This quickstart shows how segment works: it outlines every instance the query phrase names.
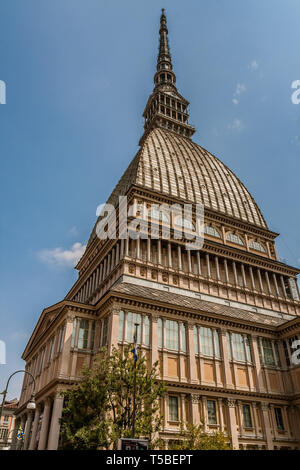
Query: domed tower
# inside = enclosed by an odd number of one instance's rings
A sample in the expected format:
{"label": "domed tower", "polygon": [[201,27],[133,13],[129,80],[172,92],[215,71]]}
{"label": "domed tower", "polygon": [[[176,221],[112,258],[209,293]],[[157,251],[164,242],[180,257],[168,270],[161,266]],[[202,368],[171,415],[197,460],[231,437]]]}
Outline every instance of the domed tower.
{"label": "domed tower", "polygon": [[[188,102],[177,90],[169,46],[166,15],[163,9],[160,20],[159,51],[153,89],[144,111],[144,133],[140,140],[140,148],[111,194],[92,232],[85,252],[77,265],[79,277],[64,300],[44,310],[23,355],[29,370],[37,371],[37,399],[51,424],[48,439],[48,449],[57,447],[59,411],[62,406],[55,393],[79,379],[83,365],[92,365],[93,359],[102,346],[123,348],[132,342],[134,324],[139,323],[139,349],[151,364],[159,362],[159,377],[168,385],[168,393],[160,405],[164,418],[161,436],[167,448],[169,441],[178,438],[181,421],[201,423],[207,433],[218,429],[231,435],[234,448],[300,448],[300,369],[293,359],[295,341],[300,338],[300,306],[297,279],[298,270],[279,261],[276,254],[275,241],[277,234],[269,229],[255,200],[240,180],[223,162],[191,140],[196,129],[189,123]],[[189,239],[197,230],[197,210],[200,206],[203,239],[202,249],[187,249]],[[49,348],[55,362],[47,372],[38,360],[46,355]],[[20,420],[30,396],[31,388],[24,386],[20,403]],[[53,402],[51,418],[46,400]],[[45,439],[39,446],[45,446]]]}

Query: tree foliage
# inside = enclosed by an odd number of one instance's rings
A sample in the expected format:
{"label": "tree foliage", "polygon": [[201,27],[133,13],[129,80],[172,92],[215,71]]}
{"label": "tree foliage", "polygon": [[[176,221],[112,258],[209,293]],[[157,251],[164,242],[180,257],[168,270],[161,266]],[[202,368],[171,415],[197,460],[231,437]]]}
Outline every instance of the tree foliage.
{"label": "tree foliage", "polygon": [[180,431],[179,440],[173,441],[169,446],[171,450],[232,450],[230,439],[225,433],[218,431],[211,433],[204,432],[203,426],[199,425],[198,426],[191,423],[181,423],[181,427]]}
{"label": "tree foliage", "polygon": [[[135,438],[148,438],[153,445],[155,434],[159,431],[162,419],[159,414],[159,398],[164,396],[166,392],[165,385],[157,380],[157,363],[148,371],[145,357],[141,355],[135,363],[128,346],[123,353],[114,348],[111,355],[107,354],[106,350],[102,350],[91,369],[84,370],[82,381],[74,387],[64,392],[64,407],[61,422],[61,447],[67,449],[97,449],[102,448],[107,449],[111,448],[116,449],[119,438],[124,437],[131,437],[133,421],[135,422]],[[134,377],[136,373],[136,407],[135,418],[133,412]]]}

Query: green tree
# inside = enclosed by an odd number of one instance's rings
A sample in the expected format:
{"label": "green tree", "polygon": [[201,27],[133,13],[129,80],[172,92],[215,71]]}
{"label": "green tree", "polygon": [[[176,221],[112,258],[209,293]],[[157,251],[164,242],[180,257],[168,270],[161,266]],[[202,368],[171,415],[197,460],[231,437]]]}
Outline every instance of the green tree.
{"label": "green tree", "polygon": [[[155,440],[155,434],[160,430],[162,418],[159,414],[159,399],[165,395],[166,391],[165,385],[157,380],[158,363],[154,364],[151,370],[148,369],[145,357],[140,354],[136,364],[129,347],[127,347],[123,353],[114,348],[110,356],[103,349],[91,369],[84,370],[81,382],[74,387],[64,392],[64,407],[61,422],[61,448],[84,449],[111,448],[116,449],[119,438],[124,437],[131,437],[133,420],[135,424],[135,438],[143,437],[148,439],[153,446],[159,444]],[[135,418],[133,412],[133,399],[135,374],[136,376],[136,407]]]}
{"label": "green tree", "polygon": [[181,423],[181,427],[179,437],[181,439],[171,442],[169,446],[171,450],[231,450],[232,448],[230,439],[225,433],[218,431],[211,433],[207,433],[203,431],[203,426],[199,425],[198,426],[190,423]]}

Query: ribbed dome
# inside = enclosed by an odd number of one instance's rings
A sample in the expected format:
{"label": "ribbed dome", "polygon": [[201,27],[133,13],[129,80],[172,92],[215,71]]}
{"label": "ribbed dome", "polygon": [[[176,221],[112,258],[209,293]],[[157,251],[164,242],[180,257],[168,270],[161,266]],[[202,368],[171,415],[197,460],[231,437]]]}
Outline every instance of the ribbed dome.
{"label": "ribbed dome", "polygon": [[117,206],[119,195],[125,195],[132,184],[139,186],[192,203],[202,203],[205,207],[263,228],[268,228],[263,216],[254,199],[242,183],[227,166],[210,153],[187,138],[161,128],[156,128],[149,133],[139,151],[130,164],[109,198],[108,203]]}

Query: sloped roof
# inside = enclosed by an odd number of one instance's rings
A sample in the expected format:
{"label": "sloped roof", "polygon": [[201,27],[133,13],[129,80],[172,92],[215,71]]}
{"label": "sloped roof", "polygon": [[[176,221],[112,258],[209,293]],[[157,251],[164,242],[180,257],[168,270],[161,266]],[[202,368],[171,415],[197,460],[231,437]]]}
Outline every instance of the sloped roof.
{"label": "sloped roof", "polygon": [[129,189],[131,185],[136,185],[192,203],[200,203],[208,208],[262,228],[268,228],[264,218],[256,202],[244,185],[230,169],[216,157],[209,152],[186,137],[182,136],[161,128],[155,128],[146,137],[141,148],[132,161],[116,186],[108,200],[109,204],[117,205],[119,195],[125,195]]}
{"label": "sloped roof", "polygon": [[129,295],[138,298],[146,299],[152,302],[154,301],[158,301],[173,305],[177,308],[186,308],[196,310],[200,313],[215,314],[219,316],[230,318],[237,321],[238,320],[259,324],[266,327],[277,327],[287,322],[286,319],[253,312],[238,308],[220,304],[187,296],[164,291],[157,289],[124,282],[118,282],[109,291]]}

